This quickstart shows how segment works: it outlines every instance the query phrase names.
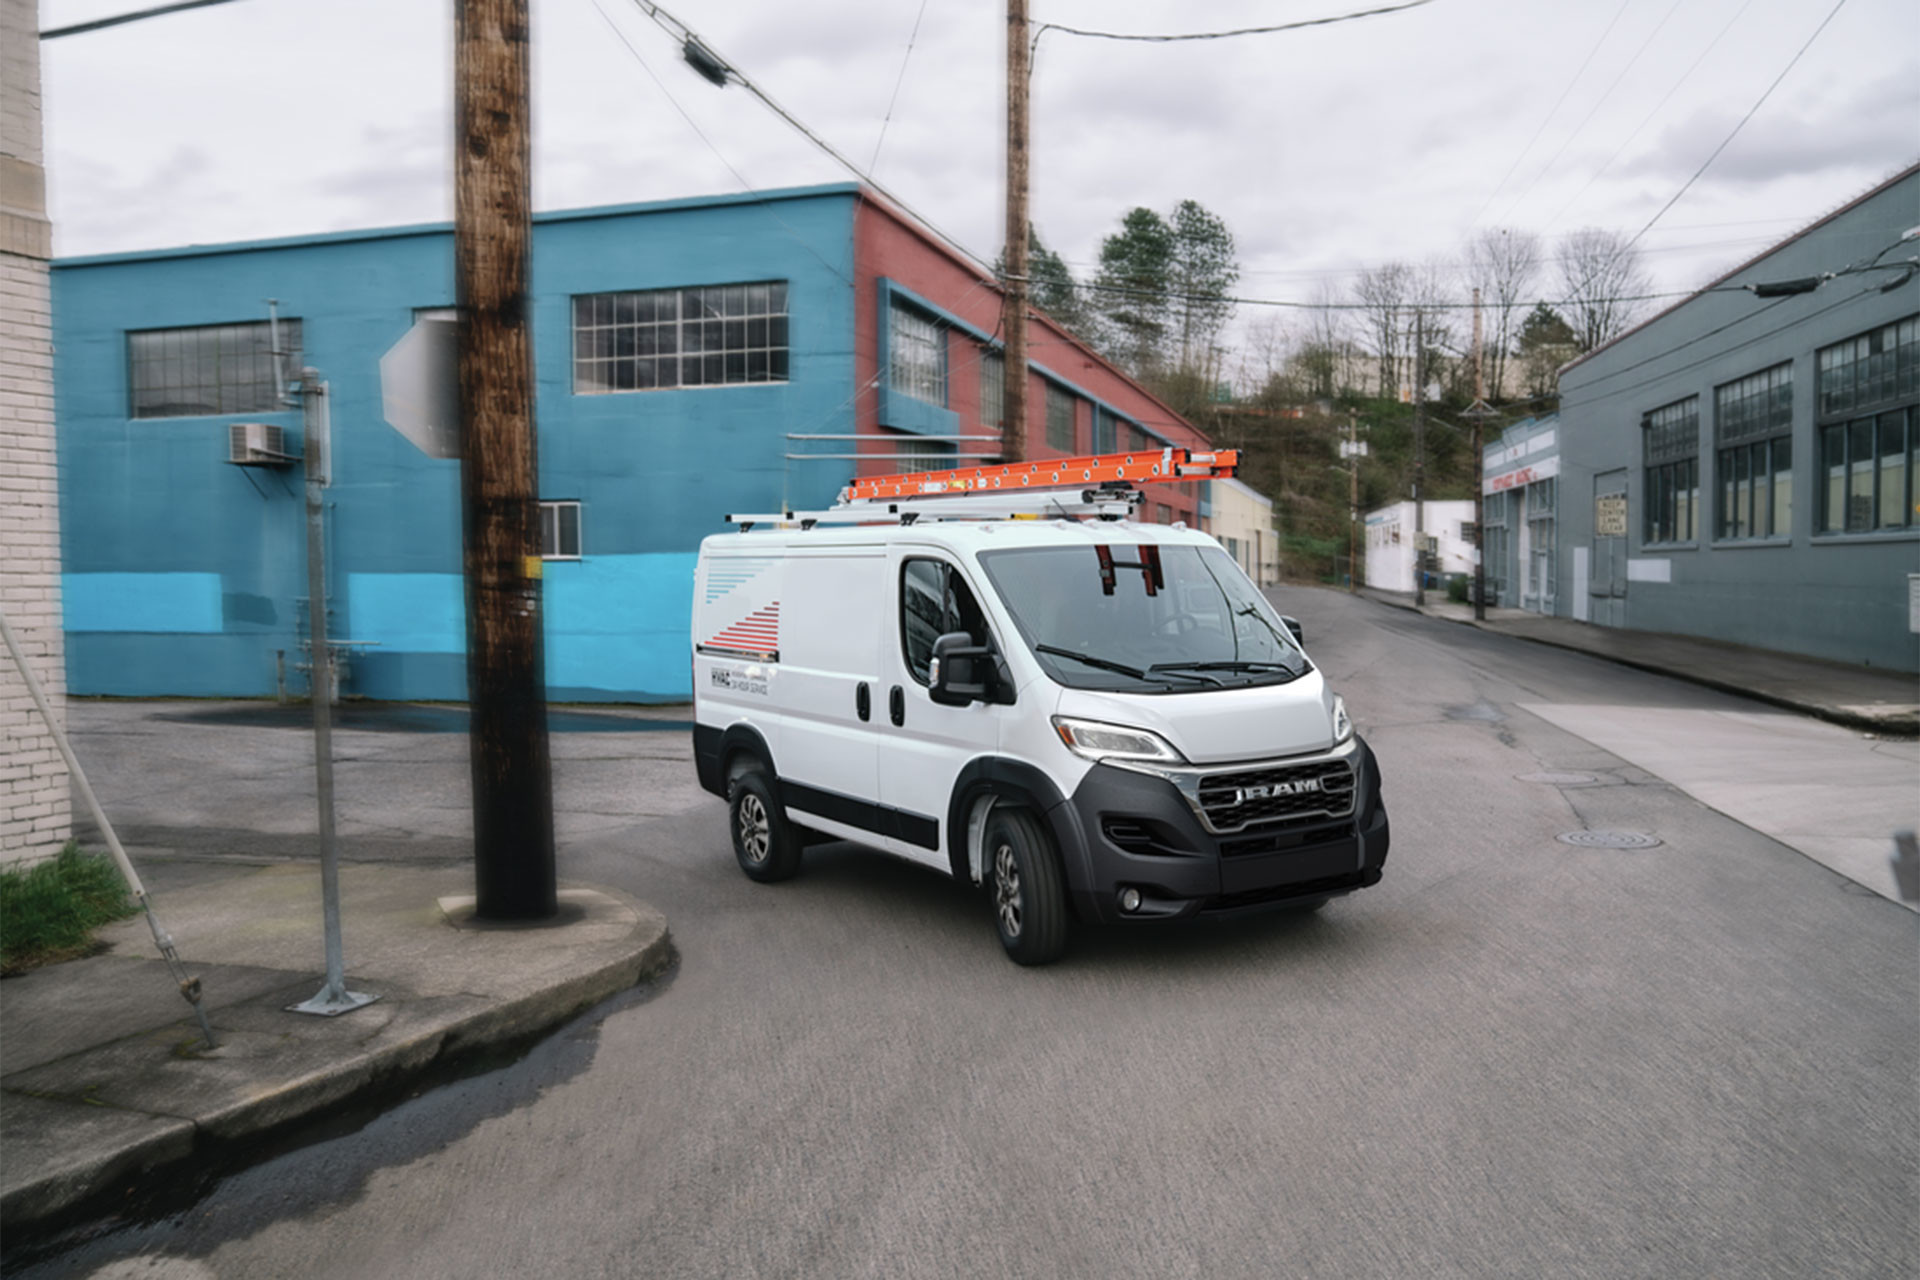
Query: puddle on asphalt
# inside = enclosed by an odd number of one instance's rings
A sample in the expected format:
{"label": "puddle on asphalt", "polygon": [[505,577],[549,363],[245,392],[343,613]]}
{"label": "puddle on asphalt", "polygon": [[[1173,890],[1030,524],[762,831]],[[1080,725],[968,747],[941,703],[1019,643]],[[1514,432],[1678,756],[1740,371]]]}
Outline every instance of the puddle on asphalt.
{"label": "puddle on asphalt", "polygon": [[10,1280],[49,1280],[56,1276],[88,1276],[131,1259],[177,1264],[205,1256],[229,1241],[251,1237],[272,1222],[328,1211],[359,1198],[374,1171],[407,1164],[462,1139],[482,1121],[509,1114],[586,1070],[597,1054],[600,1030],[607,1018],[649,1002],[669,987],[679,968],[678,956],[658,975],[595,1006],[535,1042],[464,1060],[412,1082],[397,1105],[392,1094],[367,1100],[249,1149],[210,1169],[197,1172],[163,1171],[158,1188],[138,1188],[109,1218],[81,1223],[21,1245],[10,1231],[0,1269]]}
{"label": "puddle on asphalt", "polygon": [[1483,699],[1474,703],[1444,708],[1443,713],[1448,720],[1479,722],[1493,724],[1505,723],[1507,717],[1493,704]]}

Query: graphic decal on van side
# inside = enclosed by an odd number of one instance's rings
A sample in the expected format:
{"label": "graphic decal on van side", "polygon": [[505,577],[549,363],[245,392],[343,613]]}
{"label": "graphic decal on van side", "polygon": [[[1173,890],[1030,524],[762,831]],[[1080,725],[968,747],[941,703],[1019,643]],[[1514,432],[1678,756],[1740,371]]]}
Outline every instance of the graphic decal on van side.
{"label": "graphic decal on van side", "polygon": [[779,602],[776,601],[711,636],[699,647],[703,650],[722,650],[752,656],[770,656],[776,660],[779,643]]}

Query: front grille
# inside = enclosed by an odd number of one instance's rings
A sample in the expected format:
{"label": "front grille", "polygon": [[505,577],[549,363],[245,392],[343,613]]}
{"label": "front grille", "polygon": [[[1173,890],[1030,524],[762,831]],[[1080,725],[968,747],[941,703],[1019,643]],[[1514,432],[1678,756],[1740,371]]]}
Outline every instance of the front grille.
{"label": "front grille", "polygon": [[1342,758],[1299,765],[1203,775],[1199,780],[1199,804],[1210,826],[1218,833],[1236,832],[1251,824],[1348,817],[1354,812],[1355,776],[1351,762]]}
{"label": "front grille", "polygon": [[1219,837],[1218,846],[1221,857],[1230,858],[1287,853],[1305,847],[1353,837],[1352,825],[1344,819],[1329,822],[1306,824],[1275,824],[1247,830],[1239,834]]}

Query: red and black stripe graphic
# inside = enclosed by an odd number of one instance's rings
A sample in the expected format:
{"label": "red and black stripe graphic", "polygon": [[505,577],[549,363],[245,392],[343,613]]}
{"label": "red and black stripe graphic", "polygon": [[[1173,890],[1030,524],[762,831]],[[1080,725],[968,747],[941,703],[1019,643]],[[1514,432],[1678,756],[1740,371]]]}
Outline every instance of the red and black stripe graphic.
{"label": "red and black stripe graphic", "polygon": [[779,646],[778,619],[780,604],[776,601],[715,634],[702,646],[759,654],[776,652]]}

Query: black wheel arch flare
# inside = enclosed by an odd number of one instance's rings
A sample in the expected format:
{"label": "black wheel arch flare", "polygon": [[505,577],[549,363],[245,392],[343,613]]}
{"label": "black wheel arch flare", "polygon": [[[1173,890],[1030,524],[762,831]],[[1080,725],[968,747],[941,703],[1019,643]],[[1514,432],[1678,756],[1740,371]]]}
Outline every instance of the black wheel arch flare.
{"label": "black wheel arch flare", "polygon": [[1002,802],[1028,807],[1052,835],[1068,888],[1089,883],[1091,868],[1077,813],[1045,772],[1028,762],[995,756],[975,759],[963,768],[952,790],[946,822],[947,849],[952,875],[964,884],[972,882],[967,847],[969,813],[976,799],[991,792]]}

